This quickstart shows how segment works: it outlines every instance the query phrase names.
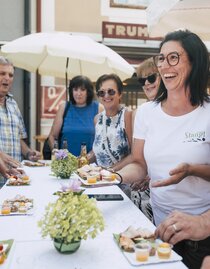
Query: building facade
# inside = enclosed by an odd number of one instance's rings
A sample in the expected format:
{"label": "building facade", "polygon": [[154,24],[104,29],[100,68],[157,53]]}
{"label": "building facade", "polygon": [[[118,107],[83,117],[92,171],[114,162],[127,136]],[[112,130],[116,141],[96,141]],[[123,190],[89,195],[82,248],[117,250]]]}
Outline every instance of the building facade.
{"label": "building facade", "polygon": [[[150,1],[95,0],[33,0],[0,0],[1,8],[0,13],[0,17],[4,22],[0,27],[0,37],[1,43],[10,41],[24,35],[36,32],[50,32],[59,31],[89,36],[95,40],[108,46],[117,52],[126,60],[134,66],[136,66],[145,59],[150,57],[157,53],[159,40],[149,38],[147,33],[145,8]],[[60,102],[65,98],[65,81],[59,78],[45,77],[41,77],[36,74],[26,72],[21,70],[16,71],[14,86],[14,95],[22,111],[30,137],[31,144],[35,146],[34,136],[39,134],[48,135],[55,114]],[[136,78],[129,78],[124,82],[125,94],[123,102],[135,109],[137,103],[137,99],[142,98],[142,92],[139,88]]]}

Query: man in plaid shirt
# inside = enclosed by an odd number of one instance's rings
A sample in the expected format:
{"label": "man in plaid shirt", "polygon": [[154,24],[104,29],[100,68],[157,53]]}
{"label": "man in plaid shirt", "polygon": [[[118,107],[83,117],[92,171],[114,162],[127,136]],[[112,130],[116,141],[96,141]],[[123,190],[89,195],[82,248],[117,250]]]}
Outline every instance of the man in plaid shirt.
{"label": "man in plaid shirt", "polygon": [[[17,167],[18,162],[22,161],[22,157],[29,160],[34,161],[40,159],[41,155],[38,151],[32,150],[28,147],[24,140],[27,136],[22,116],[16,102],[13,98],[9,91],[12,85],[14,74],[14,68],[12,63],[7,59],[1,56],[0,57],[0,158],[4,161],[7,166],[13,167]],[[2,172],[1,169],[2,166],[0,164],[0,172]]]}

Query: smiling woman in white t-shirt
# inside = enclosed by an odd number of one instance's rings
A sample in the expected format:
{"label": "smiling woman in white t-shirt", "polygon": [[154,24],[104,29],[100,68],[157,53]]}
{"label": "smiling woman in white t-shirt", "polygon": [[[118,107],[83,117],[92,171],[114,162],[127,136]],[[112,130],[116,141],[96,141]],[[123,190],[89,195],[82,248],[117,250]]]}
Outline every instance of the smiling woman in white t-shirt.
{"label": "smiling woman in white t-shirt", "polygon": [[[160,45],[160,53],[153,58],[161,77],[159,90],[154,102],[148,102],[139,107],[136,114],[134,126],[134,141],[132,151],[133,163],[121,170],[120,172],[126,182],[130,182],[139,178],[143,179],[147,172],[151,179],[151,202],[156,226],[163,223],[165,219],[173,215],[174,209],[189,215],[197,215],[193,220],[200,223],[200,227],[206,227],[206,213],[210,208],[210,98],[207,92],[207,88],[209,68],[209,56],[206,46],[197,35],[187,30],[179,30],[166,35]],[[203,258],[210,253],[210,236],[204,240],[196,241],[187,234],[179,239],[179,243],[175,244],[174,249],[183,257],[183,261],[189,268],[194,269],[200,268]],[[156,235],[171,242],[173,235],[181,233],[184,228],[181,217],[174,219],[166,233],[172,231],[170,239],[157,230]]]}

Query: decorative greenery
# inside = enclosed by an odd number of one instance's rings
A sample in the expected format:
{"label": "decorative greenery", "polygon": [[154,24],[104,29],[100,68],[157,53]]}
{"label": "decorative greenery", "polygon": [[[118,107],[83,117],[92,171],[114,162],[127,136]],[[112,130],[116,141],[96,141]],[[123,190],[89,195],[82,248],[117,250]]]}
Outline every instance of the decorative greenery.
{"label": "decorative greenery", "polygon": [[51,170],[54,174],[56,177],[65,178],[69,178],[74,171],[78,168],[78,161],[77,157],[76,157],[70,153],[66,149],[62,149],[55,152],[55,159],[52,161],[51,166]]}
{"label": "decorative greenery", "polygon": [[75,180],[70,180],[69,186],[63,186],[63,190],[54,194],[59,196],[56,202],[47,204],[45,215],[42,220],[40,220],[38,224],[42,231],[42,236],[45,237],[49,235],[51,238],[60,241],[65,244],[83,239],[85,240],[89,237],[95,238],[99,230],[102,231],[104,228],[104,222],[103,217],[96,205],[96,200],[88,197],[87,195],[82,193],[83,191],[77,188],[78,183],[75,184]]}

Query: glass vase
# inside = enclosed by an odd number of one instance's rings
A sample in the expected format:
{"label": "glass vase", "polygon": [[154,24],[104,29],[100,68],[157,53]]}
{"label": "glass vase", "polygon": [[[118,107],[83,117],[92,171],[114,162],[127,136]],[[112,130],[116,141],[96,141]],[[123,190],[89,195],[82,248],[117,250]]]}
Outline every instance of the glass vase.
{"label": "glass vase", "polygon": [[76,252],[80,246],[81,242],[82,241],[73,241],[67,244],[62,242],[61,240],[54,239],[54,245],[56,249],[59,253],[66,254],[70,254]]}

